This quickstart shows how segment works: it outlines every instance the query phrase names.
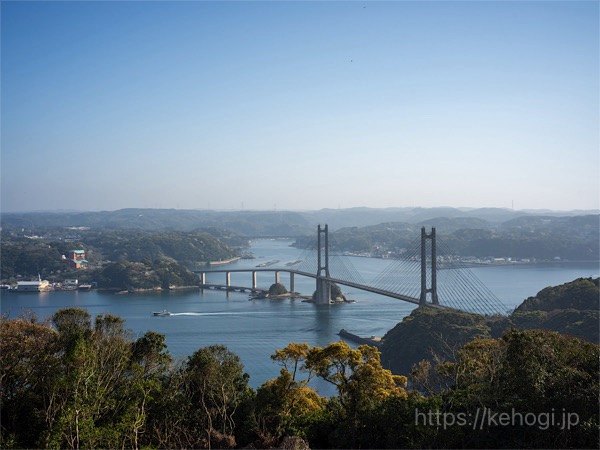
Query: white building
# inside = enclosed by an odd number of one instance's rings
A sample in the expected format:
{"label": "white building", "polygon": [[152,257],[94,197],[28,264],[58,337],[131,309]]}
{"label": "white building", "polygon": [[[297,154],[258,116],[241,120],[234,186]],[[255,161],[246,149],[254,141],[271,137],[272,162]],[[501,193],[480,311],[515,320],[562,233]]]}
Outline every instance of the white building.
{"label": "white building", "polygon": [[41,280],[41,278],[38,274],[38,280],[30,281],[21,281],[17,282],[17,291],[29,291],[36,292],[45,291],[50,289],[50,285],[49,281],[45,280]]}
{"label": "white building", "polygon": [[37,292],[44,291],[48,290],[50,287],[50,283],[46,280],[40,280],[36,281],[22,281],[17,283],[17,290],[22,291],[33,291]]}

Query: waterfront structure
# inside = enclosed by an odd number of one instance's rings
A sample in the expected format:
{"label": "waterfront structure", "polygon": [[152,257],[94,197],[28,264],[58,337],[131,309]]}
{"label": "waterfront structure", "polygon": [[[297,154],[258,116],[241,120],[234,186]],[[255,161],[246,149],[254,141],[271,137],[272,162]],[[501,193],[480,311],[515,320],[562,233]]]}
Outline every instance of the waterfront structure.
{"label": "waterfront structure", "polygon": [[41,278],[38,274],[38,280],[26,281],[21,281],[17,282],[17,291],[39,292],[46,291],[50,289],[50,284],[48,280],[41,280]]}

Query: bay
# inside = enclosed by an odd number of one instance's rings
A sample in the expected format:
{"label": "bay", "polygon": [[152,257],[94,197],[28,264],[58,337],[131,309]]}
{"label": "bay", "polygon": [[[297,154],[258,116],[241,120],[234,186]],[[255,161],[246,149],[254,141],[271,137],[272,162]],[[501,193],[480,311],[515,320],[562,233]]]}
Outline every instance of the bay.
{"label": "bay", "polygon": [[[67,307],[83,307],[93,316],[109,313],[123,317],[134,338],[150,330],[164,334],[170,353],[177,358],[185,358],[201,347],[221,343],[240,356],[250,377],[250,386],[257,387],[265,381],[278,375],[279,367],[271,361],[270,354],[292,342],[305,342],[312,346],[324,346],[339,339],[338,332],[343,328],[353,333],[368,336],[382,336],[413,310],[415,305],[353,289],[343,288],[344,295],[358,302],[349,304],[318,305],[290,299],[272,300],[249,300],[247,293],[201,290],[119,295],[102,292],[59,291],[40,293],[9,293],[3,291],[0,298],[1,313],[13,318],[26,310],[32,310],[41,318],[47,318],[59,309]],[[599,276],[599,262],[557,262],[553,263],[483,267],[469,269],[509,308],[513,308],[545,287],[564,283],[580,277]],[[286,268],[285,264],[297,260],[303,252],[290,246],[292,239],[253,240],[251,250],[258,258],[249,260],[240,260],[217,269],[239,269],[252,268],[263,262],[280,260],[269,268]],[[350,261],[367,282],[387,267],[391,261],[351,256]],[[296,276],[296,290],[309,296],[315,289],[315,279]],[[250,274],[231,274],[233,285],[251,286]],[[273,273],[258,273],[258,285],[266,288],[275,281]],[[226,276],[222,273],[207,274],[207,281],[224,284]],[[152,311],[169,310],[173,315],[165,317],[152,317]],[[331,393],[326,386],[317,386],[325,396]],[[289,278],[282,272],[281,281],[289,287]]]}

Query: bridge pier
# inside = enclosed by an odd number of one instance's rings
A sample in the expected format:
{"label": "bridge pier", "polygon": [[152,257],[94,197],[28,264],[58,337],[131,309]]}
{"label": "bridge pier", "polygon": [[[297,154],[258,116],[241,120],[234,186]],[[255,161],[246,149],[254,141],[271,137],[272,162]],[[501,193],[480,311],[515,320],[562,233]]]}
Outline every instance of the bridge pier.
{"label": "bridge pier", "polygon": [[280,273],[279,271],[275,271],[275,284],[280,283]]}
{"label": "bridge pier", "polygon": [[252,271],[252,288],[255,289],[257,288],[257,273],[256,271]]}
{"label": "bridge pier", "polygon": [[205,272],[201,272],[200,275],[200,284],[205,285],[206,283],[206,274]]}
{"label": "bridge pier", "polygon": [[292,272],[289,273],[290,277],[289,286],[289,291],[291,292],[295,292],[295,280],[294,275],[296,275]]}
{"label": "bridge pier", "polygon": [[331,282],[320,277],[317,277],[316,282],[316,289],[315,304],[330,304],[331,298]]}
{"label": "bridge pier", "polygon": [[229,272],[226,272],[226,286],[228,289],[231,285],[231,272],[227,271]]}
{"label": "bridge pier", "polygon": [[[318,268],[316,279],[316,287],[315,304],[329,304],[331,300],[331,282],[324,278],[330,278],[329,265],[328,236],[328,225],[325,225],[323,229],[319,224],[318,227],[317,250]],[[321,234],[324,234],[324,243],[321,239]],[[322,254],[324,249],[324,256]]]}

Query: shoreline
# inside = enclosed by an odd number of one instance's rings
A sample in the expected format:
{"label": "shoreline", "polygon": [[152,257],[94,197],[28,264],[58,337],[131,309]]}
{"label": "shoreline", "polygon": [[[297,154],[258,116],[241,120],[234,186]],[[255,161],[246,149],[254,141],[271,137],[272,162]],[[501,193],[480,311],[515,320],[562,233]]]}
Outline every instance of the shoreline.
{"label": "shoreline", "polygon": [[194,265],[194,267],[202,267],[217,266],[224,265],[239,261],[243,257],[239,256],[238,256],[228,259],[229,260],[211,261],[199,262]]}
{"label": "shoreline", "polygon": [[[548,264],[568,264],[591,263],[600,263],[600,260],[581,260],[561,259],[557,260],[547,259],[536,259],[532,258],[528,261],[517,260],[498,262],[485,262],[463,261],[458,261],[455,267],[449,267],[452,268],[489,267],[512,265],[525,265]],[[386,260],[400,260],[401,258],[388,257],[367,255],[363,254],[344,254],[340,256]],[[440,266],[444,265],[444,262],[440,261],[437,269],[443,269]],[[291,247],[301,250],[300,247],[296,247],[292,245]]]}
{"label": "shoreline", "polygon": [[176,286],[166,289],[161,287],[151,288],[122,289],[118,288],[110,288],[96,289],[100,292],[111,292],[116,295],[135,294],[151,293],[162,292],[177,291],[184,290],[195,290],[201,288],[198,286]]}

